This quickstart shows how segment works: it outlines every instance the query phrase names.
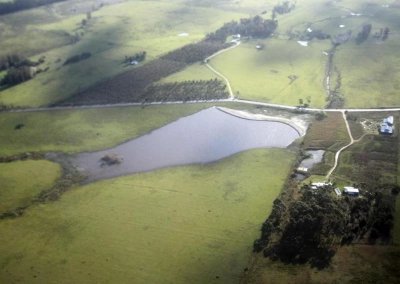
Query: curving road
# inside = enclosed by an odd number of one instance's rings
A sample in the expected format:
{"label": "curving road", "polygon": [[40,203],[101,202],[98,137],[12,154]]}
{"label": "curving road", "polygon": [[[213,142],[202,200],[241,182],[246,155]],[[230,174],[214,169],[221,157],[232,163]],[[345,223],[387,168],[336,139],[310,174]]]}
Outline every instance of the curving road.
{"label": "curving road", "polygon": [[205,59],[204,61],[206,65],[211,71],[224,80],[228,88],[229,94],[230,99],[234,100],[234,96],[229,79],[221,73],[219,72],[209,64],[209,60],[221,54],[237,47],[242,43],[239,41],[234,45],[232,46],[217,52],[217,53],[214,54]]}

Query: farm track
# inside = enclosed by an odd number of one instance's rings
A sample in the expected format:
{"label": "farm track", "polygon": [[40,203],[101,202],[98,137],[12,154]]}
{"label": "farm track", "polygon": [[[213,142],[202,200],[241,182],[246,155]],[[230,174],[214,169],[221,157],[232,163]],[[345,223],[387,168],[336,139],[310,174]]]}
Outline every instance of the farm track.
{"label": "farm track", "polygon": [[338,165],[339,161],[340,155],[343,151],[355,143],[360,141],[365,135],[364,133],[359,139],[355,140],[351,132],[351,130],[348,122],[346,116],[345,111],[342,111],[342,114],[350,140],[349,144],[348,144],[344,146],[336,152],[335,156],[335,160],[334,165],[331,169],[326,176],[327,181],[336,169]]}
{"label": "farm track", "polygon": [[237,47],[242,43],[240,41],[235,44],[235,45],[220,51],[212,55],[205,59],[206,66],[214,73],[225,81],[226,85],[227,85],[230,97],[230,99],[234,100],[234,96],[229,79],[221,73],[215,69],[209,64],[209,60],[221,54],[233,49]]}

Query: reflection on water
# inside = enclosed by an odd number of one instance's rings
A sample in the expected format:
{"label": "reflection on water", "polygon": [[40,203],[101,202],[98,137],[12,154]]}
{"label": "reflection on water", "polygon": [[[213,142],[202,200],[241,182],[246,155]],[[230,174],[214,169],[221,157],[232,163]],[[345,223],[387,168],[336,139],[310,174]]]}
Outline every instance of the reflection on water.
{"label": "reflection on water", "polygon": [[[114,177],[127,174],[152,170],[165,167],[198,163],[206,163],[218,160],[248,149],[272,147],[285,148],[300,136],[293,128],[285,124],[277,122],[247,120],[235,117],[213,108],[209,108],[187,117],[182,118],[176,121],[139,138],[132,140],[110,149],[96,152],[79,154],[72,157],[72,163],[83,170],[88,176],[88,181]],[[110,166],[104,165],[104,158],[107,155],[118,160],[115,164]]]}

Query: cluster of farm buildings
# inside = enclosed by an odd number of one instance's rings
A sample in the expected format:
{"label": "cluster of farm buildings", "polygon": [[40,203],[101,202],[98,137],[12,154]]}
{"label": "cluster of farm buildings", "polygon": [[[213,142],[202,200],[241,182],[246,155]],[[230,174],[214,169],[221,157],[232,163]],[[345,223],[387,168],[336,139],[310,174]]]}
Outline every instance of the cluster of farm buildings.
{"label": "cluster of farm buildings", "polygon": [[[359,196],[360,192],[359,189],[352,186],[344,186],[343,189],[338,188],[334,188],[335,193],[339,196],[343,195],[342,194],[350,196]],[[315,190],[316,189],[323,189],[332,187],[332,183],[330,182],[314,182],[313,184],[312,182],[310,188]]]}

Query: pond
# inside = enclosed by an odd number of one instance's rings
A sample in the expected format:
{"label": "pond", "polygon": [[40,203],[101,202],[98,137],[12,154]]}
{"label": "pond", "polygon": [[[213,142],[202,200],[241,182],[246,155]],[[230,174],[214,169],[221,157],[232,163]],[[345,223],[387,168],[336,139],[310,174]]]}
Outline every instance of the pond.
{"label": "pond", "polygon": [[301,161],[300,166],[300,167],[311,168],[316,164],[320,163],[322,161],[325,151],[323,150],[310,150],[305,152],[308,156],[309,157]]}
{"label": "pond", "polygon": [[[323,150],[309,150],[305,152],[307,156],[309,157],[303,160],[302,160],[299,166],[300,167],[306,168],[310,170],[311,169],[317,164],[321,162],[322,162],[325,151]],[[298,173],[296,175],[296,179],[299,180],[303,180],[307,177],[305,175]]]}
{"label": "pond", "polygon": [[[126,142],[113,148],[101,151],[77,154],[71,158],[71,162],[88,176],[88,181],[92,181],[140,172],[150,171],[155,169],[173,166],[201,163],[209,163],[232,155],[239,152],[256,148],[268,148],[273,147],[284,148],[291,144],[294,140],[300,137],[299,133],[289,125],[279,122],[261,121],[239,118],[221,111],[213,107],[178,120],[138,138]],[[108,161],[104,157],[110,158]]]}

